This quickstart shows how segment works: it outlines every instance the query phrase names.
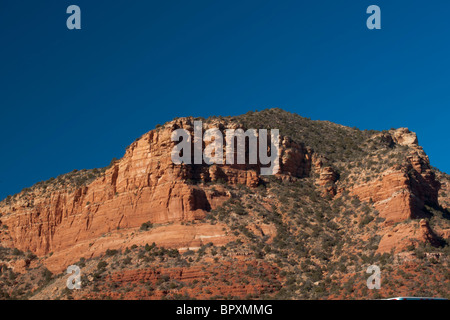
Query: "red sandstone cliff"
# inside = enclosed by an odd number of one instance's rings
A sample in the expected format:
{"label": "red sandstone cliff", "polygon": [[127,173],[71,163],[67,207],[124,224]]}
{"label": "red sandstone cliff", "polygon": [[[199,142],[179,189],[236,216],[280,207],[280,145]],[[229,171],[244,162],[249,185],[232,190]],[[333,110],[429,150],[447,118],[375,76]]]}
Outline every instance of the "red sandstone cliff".
{"label": "red sandstone cliff", "polygon": [[[40,256],[46,256],[45,262],[51,270],[60,271],[82,257],[89,258],[100,254],[108,249],[122,249],[131,245],[155,242],[159,245],[181,249],[197,248],[206,242],[221,245],[235,239],[220,222],[213,225],[201,223],[207,212],[221,205],[230,196],[224,188],[211,189],[191,184],[191,180],[200,180],[204,182],[222,180],[227,184],[236,185],[241,184],[253,188],[260,184],[259,167],[240,165],[228,166],[174,165],[170,157],[174,144],[171,140],[171,132],[178,127],[193,131],[193,118],[186,118],[173,121],[144,135],[128,147],[123,158],[114,163],[105,173],[87,185],[74,190],[56,190],[48,191],[37,189],[30,193],[17,196],[14,201],[4,202],[0,208],[1,223],[8,226],[7,231],[1,231],[2,245],[19,248],[24,251],[31,251]],[[438,204],[438,192],[440,185],[430,167],[428,158],[418,145],[416,136],[404,128],[387,134],[382,138],[391,143],[408,147],[410,155],[402,166],[387,169],[376,179],[352,187],[349,192],[364,201],[373,203],[386,223],[380,228],[381,241],[378,252],[385,252],[404,248],[414,240],[434,242],[437,237],[424,221],[417,231],[409,225],[393,227],[394,223],[426,217],[423,207],[425,203]],[[286,137],[281,137],[281,178],[288,179],[317,175],[317,185],[323,188],[324,194],[340,197],[335,193],[340,186],[339,176],[333,168],[322,164],[320,155]],[[144,233],[138,232],[139,227],[149,221],[158,227]],[[204,128],[218,126],[223,130],[225,125],[213,121]],[[188,225],[182,222],[194,220],[200,223]],[[236,128],[240,126],[229,122],[227,127]]]}
{"label": "red sandstone cliff", "polygon": [[[8,226],[9,245],[24,251],[31,251],[41,256],[51,253],[47,260],[49,269],[61,271],[81,257],[89,258],[98,255],[108,249],[120,249],[130,245],[155,242],[162,246],[174,247],[179,249],[198,248],[204,241],[216,244],[223,244],[234,239],[224,231],[224,225],[182,225],[181,222],[202,220],[207,212],[216,207],[230,196],[224,191],[216,188],[213,192],[188,183],[192,179],[201,179],[207,181],[223,180],[229,184],[241,184],[256,188],[259,180],[259,168],[241,165],[227,166],[174,165],[171,159],[171,152],[174,144],[171,140],[172,130],[181,128],[193,131],[193,119],[187,118],[173,121],[144,135],[128,147],[123,158],[113,164],[103,175],[87,185],[72,191],[63,190],[49,191],[36,190],[0,208],[1,222]],[[281,167],[285,174],[299,177],[308,174],[310,169],[309,151],[284,137],[281,141],[282,151]],[[148,221],[160,227],[143,234],[136,233],[140,226]]]}

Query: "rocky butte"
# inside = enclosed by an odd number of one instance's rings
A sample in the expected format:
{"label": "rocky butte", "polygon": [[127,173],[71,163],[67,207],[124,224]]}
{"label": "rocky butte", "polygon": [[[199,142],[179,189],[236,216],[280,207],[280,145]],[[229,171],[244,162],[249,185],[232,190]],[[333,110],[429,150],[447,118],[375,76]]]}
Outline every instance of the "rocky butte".
{"label": "rocky butte", "polygon": [[[366,297],[364,289],[354,282],[369,263],[406,268],[424,268],[431,271],[440,284],[436,294],[448,295],[448,266],[450,177],[432,167],[415,134],[404,128],[386,131],[363,131],[323,121],[312,121],[279,109],[271,109],[235,117],[214,117],[203,120],[203,129],[280,129],[280,171],[274,176],[261,176],[259,164],[174,164],[170,156],[175,144],[171,137],[173,131],[180,128],[193,133],[195,119],[191,117],[175,119],[141,136],[126,149],[124,156],[103,169],[75,171],[38,184],[0,202],[0,239],[2,248],[19,252],[12,262],[3,257],[5,269],[24,276],[40,264],[55,275],[64,271],[69,265],[82,261],[84,274],[91,272],[92,276],[74,298],[103,298],[96,293],[99,287],[111,298],[159,298],[182,294],[201,297],[234,295],[243,298],[251,294],[255,297],[318,298]],[[43,283],[36,298],[64,297],[63,287],[56,287],[57,280]],[[140,285],[146,281],[154,287],[120,293],[114,289],[133,283]],[[400,293],[407,288],[407,284],[380,291],[387,296],[392,292]],[[222,270],[208,281],[204,283],[205,275],[214,270]],[[177,283],[165,287],[164,274]],[[352,290],[339,285],[339,281],[352,283]],[[19,294],[5,286],[5,295]],[[228,279],[218,286],[221,275]],[[247,268],[261,271],[246,273]]]}

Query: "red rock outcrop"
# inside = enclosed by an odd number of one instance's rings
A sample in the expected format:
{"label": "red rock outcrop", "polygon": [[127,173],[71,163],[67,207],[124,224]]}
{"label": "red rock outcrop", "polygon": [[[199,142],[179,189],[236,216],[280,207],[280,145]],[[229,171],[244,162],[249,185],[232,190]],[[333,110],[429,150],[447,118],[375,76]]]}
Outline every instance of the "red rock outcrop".
{"label": "red rock outcrop", "polygon": [[390,133],[394,142],[400,145],[409,146],[418,146],[418,142],[417,135],[413,132],[412,132],[407,128],[400,128],[395,130],[391,130]]}
{"label": "red rock outcrop", "polygon": [[384,135],[385,140],[390,141],[386,137],[390,136],[393,143],[410,147],[409,155],[403,165],[388,169],[381,174],[379,178],[354,187],[350,192],[362,200],[373,204],[378,211],[380,217],[386,219],[378,233],[382,236],[377,252],[388,252],[392,250],[396,252],[401,252],[411,245],[415,245],[419,242],[427,242],[433,245],[439,245],[439,238],[424,219],[420,221],[419,227],[411,223],[405,223],[390,227],[393,225],[415,219],[428,218],[429,214],[425,208],[425,204],[433,206],[439,206],[438,195],[441,185],[431,168],[428,157],[417,143],[417,136],[404,127]]}
{"label": "red rock outcrop", "polygon": [[[184,118],[175,120],[158,129],[153,130],[144,135],[129,146],[123,158],[116,162],[100,177],[91,183],[72,192],[63,189],[44,193],[40,195],[32,194],[4,205],[0,208],[1,222],[8,226],[8,235],[12,240],[11,245],[25,251],[29,250],[40,256],[52,254],[46,264],[54,270],[61,270],[81,257],[92,257],[108,249],[122,248],[132,242],[129,238],[144,223],[149,221],[155,225],[173,224],[170,235],[150,231],[138,241],[155,242],[159,245],[180,248],[200,245],[194,239],[207,238],[214,242],[223,243],[231,239],[219,224],[216,228],[182,228],[178,223],[183,221],[202,220],[208,211],[218,206],[230,196],[226,192],[215,190],[211,192],[188,181],[215,181],[222,179],[229,184],[241,184],[256,188],[259,182],[259,171],[257,166],[237,165],[175,165],[171,159],[171,152],[175,143],[171,141],[171,135],[174,129],[182,128],[193,132],[193,118]],[[309,151],[287,139],[282,138],[281,161],[281,173],[296,176],[303,176],[309,174],[310,162]]]}
{"label": "red rock outcrop", "polygon": [[372,181],[365,184],[356,186],[352,191],[352,194],[356,195],[362,200],[368,202],[373,202],[375,207],[379,212],[381,217],[387,220],[386,222],[391,223],[400,222],[412,217],[413,213],[413,197],[410,189],[407,174],[403,171],[389,170],[381,177],[375,181]]}
{"label": "red rock outcrop", "polygon": [[397,253],[406,250],[410,246],[416,247],[418,244],[426,242],[435,245],[439,245],[439,240],[437,236],[430,227],[427,222],[428,221],[422,219],[417,223],[409,223],[397,225],[385,234],[380,241],[377,252],[381,253],[393,251]]}
{"label": "red rock outcrop", "polygon": [[[375,208],[380,212],[380,217],[385,218],[387,223],[394,223],[404,221],[408,219],[413,219],[426,217],[427,213],[423,210],[425,204],[438,205],[438,192],[440,188],[440,184],[436,179],[435,175],[431,168],[428,158],[421,148],[416,145],[417,141],[415,134],[411,133],[406,129],[399,129],[399,132],[394,130],[394,141],[401,141],[402,144],[410,143],[412,147],[409,157],[404,165],[389,169],[383,172],[378,179],[373,180],[363,184],[357,185],[351,190],[352,194],[358,196],[361,200],[374,203]],[[400,134],[405,131],[405,138]]]}
{"label": "red rock outcrop", "polygon": [[324,166],[323,162],[325,159],[317,154],[312,154],[312,160],[314,171],[318,176],[316,180],[317,185],[321,187],[323,191],[322,192],[324,196],[330,195],[335,196],[337,192],[337,188],[336,183],[339,179],[339,175],[334,168],[328,166]]}
{"label": "red rock outcrop", "polygon": [[[230,296],[244,298],[250,294],[254,294],[259,295],[264,292],[271,292],[279,290],[281,277],[279,275],[279,270],[274,266],[268,264],[255,261],[246,261],[240,257],[236,257],[237,259],[232,264],[227,261],[222,261],[221,265],[213,267],[195,266],[187,268],[147,269],[130,270],[115,272],[107,276],[99,289],[99,293],[90,292],[86,295],[90,299],[96,299],[105,294],[114,299],[120,298],[129,300],[138,299],[159,299],[176,294],[185,295],[199,299],[207,299],[218,295],[223,297]],[[188,284],[182,288],[162,290],[158,288],[158,282],[162,282],[164,278],[168,281],[177,281]],[[253,277],[245,274],[244,271],[249,267],[257,268],[264,276]],[[134,290],[125,290],[121,297],[121,293],[108,290],[111,285],[117,288],[122,288],[135,286]],[[156,289],[151,291],[144,288],[140,288],[143,283]],[[76,293],[78,298],[86,294],[82,290]],[[195,287],[195,283],[199,283],[200,289]],[[214,274],[221,275],[215,279]],[[245,278],[245,283],[241,280]]]}
{"label": "red rock outcrop", "polygon": [[[123,158],[117,161],[99,177],[87,185],[72,191],[62,188],[51,191],[36,190],[16,197],[14,201],[4,201],[0,207],[0,224],[8,227],[0,230],[2,245],[33,252],[40,256],[46,256],[45,263],[51,270],[60,271],[82,257],[89,258],[99,255],[108,249],[122,249],[128,246],[155,242],[159,245],[184,250],[198,247],[207,242],[222,245],[234,239],[227,231],[227,227],[218,223],[214,226],[201,223],[207,212],[221,205],[230,195],[223,187],[207,188],[205,183],[222,181],[231,185],[244,185],[254,189],[260,182],[260,167],[256,165],[175,165],[170,158],[174,143],[171,139],[172,130],[182,128],[193,132],[194,118],[183,118],[172,121],[160,128],[148,132],[129,146]],[[431,170],[427,156],[417,144],[417,137],[406,129],[400,129],[384,135],[388,144],[401,144],[411,149],[407,165],[385,171],[378,179],[353,187],[350,193],[367,202],[372,201],[388,225],[406,220],[427,216],[423,209],[425,203],[438,205],[438,191],[440,186]],[[310,149],[285,137],[280,137],[280,176],[287,179],[309,177],[313,171],[317,177],[316,184],[322,187],[325,194],[335,195],[339,176],[332,167],[323,165],[322,158]],[[239,124],[214,122],[204,123],[204,129],[217,127],[221,130],[243,128]],[[139,226],[150,221],[155,227],[147,232],[139,232]],[[198,221],[192,225],[181,224],[188,221]],[[387,239],[381,247],[389,248]]]}

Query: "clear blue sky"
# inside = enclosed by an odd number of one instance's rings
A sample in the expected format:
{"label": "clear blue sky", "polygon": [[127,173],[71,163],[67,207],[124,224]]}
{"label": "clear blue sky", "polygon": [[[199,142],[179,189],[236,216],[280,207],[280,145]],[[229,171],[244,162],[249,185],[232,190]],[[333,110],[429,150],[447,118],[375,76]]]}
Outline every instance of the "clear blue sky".
{"label": "clear blue sky", "polygon": [[[47,0],[33,1],[0,0],[0,94],[1,118],[0,199],[40,181],[77,169],[107,166],[113,157],[121,157],[126,146],[156,125],[180,116],[237,115],[251,110],[278,107],[314,119],[326,120],[363,129],[389,129],[393,127],[407,127],[418,133],[419,141],[429,155],[432,165],[450,173],[448,133],[450,94],[450,1],[403,0],[277,1],[214,0],[154,1]],[[366,27],[366,8],[372,4],[380,5],[382,12],[382,30],[369,31]],[[82,30],[69,31],[66,27],[66,8],[72,4],[80,5],[82,13]]]}

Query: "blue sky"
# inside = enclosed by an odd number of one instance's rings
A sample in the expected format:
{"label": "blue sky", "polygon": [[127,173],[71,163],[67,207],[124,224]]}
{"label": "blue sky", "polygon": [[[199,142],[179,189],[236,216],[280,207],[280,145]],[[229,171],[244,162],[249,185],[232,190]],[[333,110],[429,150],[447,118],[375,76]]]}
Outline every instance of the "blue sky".
{"label": "blue sky", "polygon": [[[393,127],[407,127],[416,132],[433,165],[450,173],[448,141],[450,46],[450,2],[401,0],[279,1],[196,1],[99,1],[72,0],[68,1],[29,1],[1,0],[0,5],[0,94],[1,118],[0,199],[35,183],[73,170],[107,166],[113,157],[121,157],[126,146],[156,125],[180,116],[238,115],[251,110],[278,107],[317,120],[326,120],[363,129],[389,129]],[[380,5],[382,12],[382,29],[370,31],[366,27],[366,8],[372,4]],[[82,30],[68,30],[66,8],[72,4],[80,6],[82,13]]]}

